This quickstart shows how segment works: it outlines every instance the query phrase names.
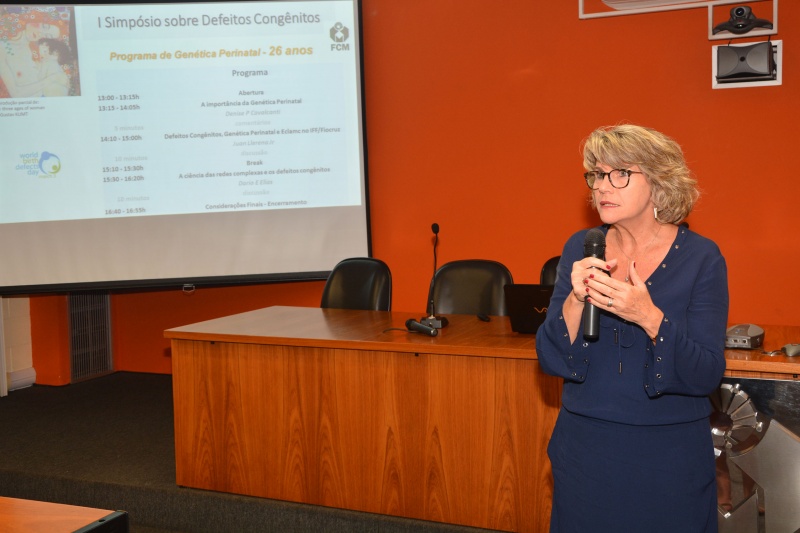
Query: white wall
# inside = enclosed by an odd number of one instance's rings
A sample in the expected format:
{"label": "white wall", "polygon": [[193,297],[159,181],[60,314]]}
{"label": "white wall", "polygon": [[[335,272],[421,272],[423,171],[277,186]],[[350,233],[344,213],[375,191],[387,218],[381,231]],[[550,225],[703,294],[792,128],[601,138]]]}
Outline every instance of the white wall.
{"label": "white wall", "polygon": [[28,298],[0,298],[0,359],[0,372],[4,363],[5,368],[1,375],[6,378],[0,385],[0,395],[4,395],[8,391],[29,386],[35,382],[35,372],[32,362],[32,351],[30,309],[30,302]]}

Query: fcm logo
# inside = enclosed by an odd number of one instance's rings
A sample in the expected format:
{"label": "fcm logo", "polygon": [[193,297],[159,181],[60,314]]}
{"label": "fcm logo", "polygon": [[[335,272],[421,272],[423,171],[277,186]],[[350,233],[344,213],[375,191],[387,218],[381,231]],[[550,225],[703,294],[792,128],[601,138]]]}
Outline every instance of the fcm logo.
{"label": "fcm logo", "polygon": [[350,49],[349,44],[345,42],[349,37],[349,29],[339,22],[337,22],[330,30],[330,37],[334,42],[331,46],[331,51],[346,51]]}

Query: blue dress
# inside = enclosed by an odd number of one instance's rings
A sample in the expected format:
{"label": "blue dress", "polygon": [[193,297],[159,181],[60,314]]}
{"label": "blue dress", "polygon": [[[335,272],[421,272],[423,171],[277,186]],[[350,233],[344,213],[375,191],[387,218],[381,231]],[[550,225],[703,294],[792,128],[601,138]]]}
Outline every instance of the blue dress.
{"label": "blue dress", "polygon": [[662,263],[645,282],[655,305],[665,313],[654,345],[642,328],[605,311],[601,311],[599,340],[587,343],[580,333],[572,344],[561,311],[565,298],[572,297],[570,274],[573,262],[582,259],[585,230],[574,234],[567,242],[562,253],[556,284],[546,319],[536,335],[537,354],[543,371],[564,378],[562,406],[548,449],[554,475],[554,497],[551,520],[551,533],[576,533],[593,532],[704,533],[717,531],[715,464],[709,423],[710,403],[707,396],[718,387],[725,368],[724,349],[728,307],[727,268],[716,244],[682,226]]}

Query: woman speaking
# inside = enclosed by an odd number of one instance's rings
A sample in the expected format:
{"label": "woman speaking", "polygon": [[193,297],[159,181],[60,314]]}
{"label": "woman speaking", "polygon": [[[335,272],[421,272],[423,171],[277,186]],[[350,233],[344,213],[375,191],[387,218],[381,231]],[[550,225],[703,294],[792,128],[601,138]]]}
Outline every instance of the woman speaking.
{"label": "woman speaking", "polygon": [[[690,533],[717,532],[715,458],[709,423],[710,403],[707,397],[719,384],[725,368],[724,349],[728,307],[727,269],[717,245],[681,224],[700,195],[677,142],[652,129],[631,125],[621,125],[596,130],[583,142],[584,177],[602,225],[596,228],[605,244],[605,255],[584,253],[587,230],[577,232],[565,244],[559,265],[557,281],[546,319],[536,335],[537,354],[544,372],[564,378],[562,405],[548,449],[555,481],[550,533],[621,532]],[[599,316],[596,335],[592,341],[583,334],[583,310],[591,305]]]}

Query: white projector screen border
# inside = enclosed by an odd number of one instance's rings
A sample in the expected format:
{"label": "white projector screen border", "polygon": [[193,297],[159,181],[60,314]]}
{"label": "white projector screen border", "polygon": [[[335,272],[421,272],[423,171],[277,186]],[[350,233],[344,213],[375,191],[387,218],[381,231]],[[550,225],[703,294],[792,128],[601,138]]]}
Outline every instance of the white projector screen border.
{"label": "white projector screen border", "polygon": [[[16,80],[3,76],[0,97],[0,289],[2,295],[89,289],[157,288],[322,279],[341,258],[371,255],[363,91],[360,0],[270,0],[237,2],[111,3],[102,5],[18,4],[0,6],[0,16],[19,22],[19,31],[0,33],[0,61],[15,68]],[[70,52],[62,57],[51,50],[62,46],[46,38],[65,42]],[[30,49],[33,65],[18,64]]]}

